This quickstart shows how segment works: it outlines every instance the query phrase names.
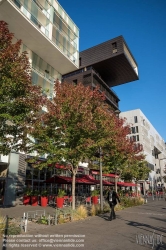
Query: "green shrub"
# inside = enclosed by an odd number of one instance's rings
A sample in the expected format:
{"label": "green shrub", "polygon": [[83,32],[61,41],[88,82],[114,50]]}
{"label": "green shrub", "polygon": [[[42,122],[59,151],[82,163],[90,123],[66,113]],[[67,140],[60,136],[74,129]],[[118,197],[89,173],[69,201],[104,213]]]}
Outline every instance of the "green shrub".
{"label": "green shrub", "polygon": [[92,191],[91,194],[92,197],[100,195],[99,194],[99,190],[96,190],[96,189]]}
{"label": "green shrub", "polygon": [[46,216],[41,216],[43,217],[39,218],[37,222],[41,224],[46,224],[47,226],[48,222],[48,218],[47,220]]}

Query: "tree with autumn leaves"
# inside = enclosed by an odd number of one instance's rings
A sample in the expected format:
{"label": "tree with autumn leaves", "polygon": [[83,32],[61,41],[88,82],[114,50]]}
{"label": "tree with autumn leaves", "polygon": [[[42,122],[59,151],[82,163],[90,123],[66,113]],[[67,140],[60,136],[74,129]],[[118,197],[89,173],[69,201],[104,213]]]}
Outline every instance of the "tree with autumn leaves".
{"label": "tree with autumn leaves", "polygon": [[[79,162],[82,162],[86,159],[90,159],[98,149],[99,147],[104,145],[106,139],[109,135],[110,132],[111,120],[107,120],[108,108],[104,101],[105,98],[103,94],[100,94],[98,88],[91,90],[90,87],[84,87],[82,84],[74,85],[66,83],[61,84],[57,81],[55,84],[55,91],[56,95],[52,101],[48,102],[47,112],[42,114],[42,116],[37,120],[35,125],[32,129],[31,133],[37,140],[37,144],[33,144],[32,151],[36,151],[40,155],[47,154],[47,162],[37,163],[37,167],[45,167],[49,164],[54,164],[58,162],[67,165],[72,174],[72,200],[73,198],[72,206],[75,210],[75,183],[76,175],[78,170]],[[34,163],[37,159],[37,157],[34,161]],[[32,158],[30,162],[33,162]]]}
{"label": "tree with autumn leaves", "polygon": [[28,136],[27,138],[28,131],[31,126],[44,105],[46,98],[42,94],[40,87],[33,86],[31,80],[31,70],[30,66],[26,52],[20,53],[21,40],[16,41],[18,42],[13,43],[14,34],[10,33],[7,25],[4,21],[0,21],[0,129],[0,153],[5,155],[9,154],[11,150],[18,151],[22,151],[26,152],[28,149]]}
{"label": "tree with autumn leaves", "polygon": [[[127,138],[129,131],[129,127],[124,125],[124,119],[120,119],[116,117],[113,111],[109,110],[109,106],[105,102],[104,94],[100,94],[99,89],[92,90],[90,87],[85,87],[81,84],[76,85],[65,83],[62,84],[57,81],[54,90],[56,94],[52,101],[48,102],[47,112],[42,114],[36,121],[35,125],[32,129],[31,133],[38,143],[32,143],[32,151],[38,152],[36,158],[30,160],[36,167],[41,168],[46,167],[50,164],[62,163],[67,166],[72,176],[72,208],[75,209],[75,184],[79,163],[84,161],[86,159],[92,160],[99,148],[102,148],[103,154],[103,164],[110,170],[114,171],[117,166],[122,170],[126,167],[127,161],[142,150],[135,150],[134,143],[132,143]],[[46,154],[46,162],[41,162],[37,161],[37,157]]]}
{"label": "tree with autumn leaves", "polygon": [[[146,156],[142,154],[142,145],[138,144],[137,144],[129,138],[130,130],[130,126],[125,124],[126,120],[121,118],[116,118],[118,117],[114,116],[114,127],[109,129],[113,129],[113,133],[112,134],[110,133],[106,143],[104,146],[103,151],[103,158],[102,160],[105,167],[105,171],[109,173],[111,172],[115,173],[115,189],[117,192],[117,176],[123,178],[124,180],[126,176],[129,171],[132,176],[130,180],[131,180],[136,177],[136,173],[140,171],[140,163],[144,162],[145,157]],[[147,170],[145,164],[143,165],[147,172]]]}

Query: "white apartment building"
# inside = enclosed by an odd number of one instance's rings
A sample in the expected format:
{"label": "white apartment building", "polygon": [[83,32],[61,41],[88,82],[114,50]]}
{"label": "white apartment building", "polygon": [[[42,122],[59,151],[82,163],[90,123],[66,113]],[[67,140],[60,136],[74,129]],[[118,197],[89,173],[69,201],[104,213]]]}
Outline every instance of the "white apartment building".
{"label": "white apartment building", "polygon": [[[75,70],[79,69],[79,29],[58,2],[57,0],[0,0],[0,20],[5,21],[8,25],[10,32],[14,33],[15,39],[22,39],[22,44],[21,51],[27,51],[28,53],[29,61],[32,67],[32,84],[39,85],[43,88],[43,91],[47,90],[47,96],[52,99],[54,82],[58,78],[61,82],[62,75]],[[15,200],[15,189],[24,185],[25,181],[26,170],[25,155],[16,153],[12,153],[8,156],[0,155],[0,187],[5,180],[5,191],[6,192],[4,203],[6,205],[13,205]]]}
{"label": "white apartment building", "polygon": [[[164,183],[163,175],[164,176],[166,175],[165,171],[166,167],[166,146],[164,140],[140,109],[135,109],[137,110],[132,110],[120,113],[120,117],[123,118],[125,117],[127,120],[125,122],[131,126],[131,134],[129,135],[132,140],[143,145],[143,152],[146,156],[146,160],[148,163],[149,168],[153,171],[155,171],[154,181],[154,188],[159,187],[166,187],[166,183]],[[149,184],[152,185],[152,183]]]}

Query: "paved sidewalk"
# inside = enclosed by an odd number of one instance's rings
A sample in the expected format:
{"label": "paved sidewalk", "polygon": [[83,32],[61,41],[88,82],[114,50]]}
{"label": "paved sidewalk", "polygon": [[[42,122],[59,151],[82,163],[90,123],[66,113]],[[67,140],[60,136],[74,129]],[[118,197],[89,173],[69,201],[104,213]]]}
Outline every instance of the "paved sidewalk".
{"label": "paved sidewalk", "polygon": [[[26,237],[23,235],[13,239],[14,243],[9,242],[16,245],[11,245],[3,248],[3,250],[7,250],[11,249],[18,250],[22,250],[26,248],[28,250],[36,250],[44,248],[49,249],[67,249],[71,250],[76,249],[99,250],[144,250],[149,249],[162,250],[166,249],[166,201],[162,200],[151,201],[144,205],[130,208],[117,212],[117,219],[112,221],[108,221],[109,214],[101,215],[102,216],[88,217],[87,219],[80,221],[53,226],[35,225],[35,227],[28,224],[28,230]],[[0,210],[3,214],[16,215],[23,212],[23,210],[33,208],[29,206],[30,207],[20,207],[1,209]],[[46,208],[47,210],[54,208]],[[85,246],[81,246],[82,243]]]}

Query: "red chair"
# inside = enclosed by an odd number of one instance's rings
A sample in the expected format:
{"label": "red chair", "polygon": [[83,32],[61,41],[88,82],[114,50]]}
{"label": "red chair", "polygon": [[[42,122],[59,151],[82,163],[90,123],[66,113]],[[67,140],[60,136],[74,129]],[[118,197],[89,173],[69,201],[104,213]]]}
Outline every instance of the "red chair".
{"label": "red chair", "polygon": [[67,206],[68,205],[69,197],[68,196],[64,196],[64,206]]}
{"label": "red chair", "polygon": [[87,206],[88,204],[88,202],[90,206],[91,204],[91,197],[86,197],[85,202]]}

